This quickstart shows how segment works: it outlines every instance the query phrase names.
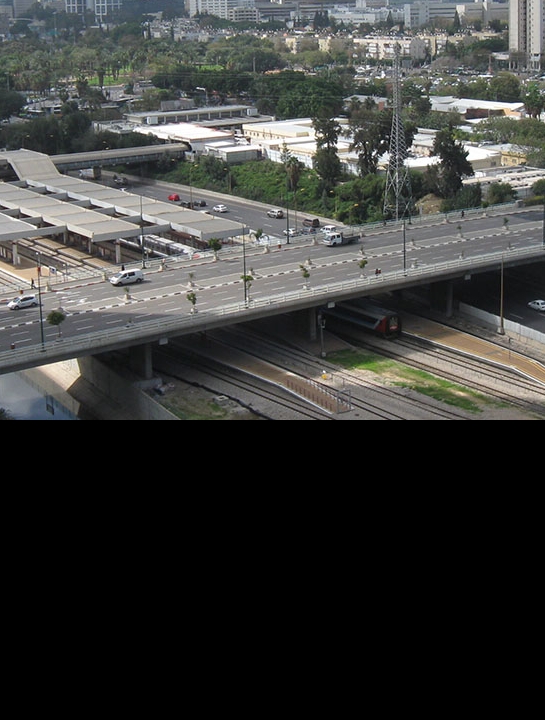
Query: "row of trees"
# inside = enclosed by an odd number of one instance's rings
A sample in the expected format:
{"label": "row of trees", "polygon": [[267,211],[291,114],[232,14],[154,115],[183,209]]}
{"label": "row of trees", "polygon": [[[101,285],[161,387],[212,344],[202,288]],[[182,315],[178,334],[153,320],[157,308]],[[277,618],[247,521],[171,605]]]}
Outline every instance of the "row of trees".
{"label": "row of trees", "polygon": [[[388,147],[392,113],[383,116],[378,111],[374,117],[370,112],[359,121],[352,146],[359,154],[359,175],[355,177],[344,170],[337,151],[338,142],[344,130],[336,121],[328,118],[314,118],[317,148],[312,169],[308,168],[295,157],[285,144],[282,150],[280,163],[263,160],[229,167],[215,157],[205,157],[167,166],[167,162],[155,175],[171,182],[215,190],[278,206],[288,206],[295,212],[318,214],[333,217],[347,224],[358,224],[381,221],[384,217],[385,176],[378,172],[380,155]],[[451,127],[440,131],[435,138],[434,152],[440,161],[424,173],[411,172],[413,206],[426,195],[432,194],[443,199],[444,209],[463,208],[481,205],[480,185],[468,190],[463,185],[463,178],[473,175],[473,168],[466,158],[468,154]],[[367,140],[374,132],[377,140]]]}

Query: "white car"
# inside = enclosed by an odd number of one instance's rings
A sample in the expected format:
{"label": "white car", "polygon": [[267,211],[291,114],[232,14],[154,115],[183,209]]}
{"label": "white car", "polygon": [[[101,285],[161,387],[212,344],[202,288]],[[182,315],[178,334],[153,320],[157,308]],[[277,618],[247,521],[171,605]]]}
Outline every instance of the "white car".
{"label": "white car", "polygon": [[37,307],[39,303],[38,298],[34,295],[21,295],[16,297],[8,303],[7,307],[12,310],[16,310],[24,308]]}
{"label": "white car", "polygon": [[292,237],[298,234],[298,231],[294,228],[293,227],[286,230],[286,229],[283,230],[283,234],[287,236]]}
{"label": "white car", "polygon": [[528,303],[528,307],[542,312],[545,311],[545,300],[539,299],[537,300],[533,300]]}
{"label": "white car", "polygon": [[223,204],[218,204],[213,207],[213,212],[220,213],[224,213],[228,212],[228,207]]}

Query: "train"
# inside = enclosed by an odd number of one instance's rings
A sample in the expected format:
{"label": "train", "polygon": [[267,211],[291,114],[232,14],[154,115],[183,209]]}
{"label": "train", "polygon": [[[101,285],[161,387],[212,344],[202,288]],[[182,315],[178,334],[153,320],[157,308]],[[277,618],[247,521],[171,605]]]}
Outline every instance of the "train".
{"label": "train", "polygon": [[356,325],[375,334],[390,339],[398,338],[402,331],[402,324],[401,319],[396,311],[381,307],[369,299],[358,299],[356,300],[336,303],[333,308],[325,307],[321,310],[323,315]]}
{"label": "train", "polygon": [[[166,257],[190,253],[195,250],[189,246],[177,242],[173,240],[155,235],[146,234],[142,237],[143,245],[148,257]],[[142,248],[139,238],[126,239],[120,238],[119,243],[126,248],[135,252],[141,254]]]}
{"label": "train", "polygon": [[155,235],[144,235],[144,246],[148,252],[152,253],[158,256],[168,256],[186,254],[194,250],[189,246],[167,238]]}

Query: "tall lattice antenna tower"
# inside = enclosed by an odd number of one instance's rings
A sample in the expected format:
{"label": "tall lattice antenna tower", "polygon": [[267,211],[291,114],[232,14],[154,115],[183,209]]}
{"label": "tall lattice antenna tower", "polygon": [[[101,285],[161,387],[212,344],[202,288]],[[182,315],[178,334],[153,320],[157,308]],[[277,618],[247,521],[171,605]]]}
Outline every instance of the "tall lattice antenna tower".
{"label": "tall lattice antenna tower", "polygon": [[384,206],[384,217],[393,217],[398,220],[411,216],[412,194],[409,171],[405,164],[407,153],[405,134],[401,113],[402,105],[400,74],[400,44],[396,43],[395,48],[393,72],[393,113],[389,151],[389,162],[385,187]]}

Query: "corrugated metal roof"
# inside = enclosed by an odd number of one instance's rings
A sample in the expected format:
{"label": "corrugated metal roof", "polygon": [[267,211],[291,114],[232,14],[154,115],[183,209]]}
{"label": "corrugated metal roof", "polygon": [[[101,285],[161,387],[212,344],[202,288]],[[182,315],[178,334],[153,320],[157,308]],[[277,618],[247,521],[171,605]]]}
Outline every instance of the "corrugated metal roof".
{"label": "corrugated metal roof", "polygon": [[[241,231],[241,224],[194,210],[186,209],[169,202],[164,202],[59,173],[48,156],[27,150],[2,153],[2,158],[10,163],[21,179],[18,183],[0,183],[0,241],[10,238],[15,229],[12,223],[2,221],[2,209],[15,210],[29,218],[40,216],[49,224],[78,234],[95,242],[112,240],[118,237],[132,237],[141,234],[139,222],[141,213],[145,222],[165,230],[172,229],[207,241],[215,237],[221,239],[238,235]],[[27,222],[25,229],[19,225],[19,231],[27,233],[18,237],[39,234],[39,229]]]}

